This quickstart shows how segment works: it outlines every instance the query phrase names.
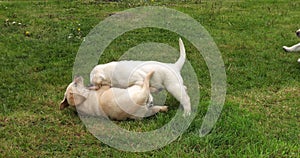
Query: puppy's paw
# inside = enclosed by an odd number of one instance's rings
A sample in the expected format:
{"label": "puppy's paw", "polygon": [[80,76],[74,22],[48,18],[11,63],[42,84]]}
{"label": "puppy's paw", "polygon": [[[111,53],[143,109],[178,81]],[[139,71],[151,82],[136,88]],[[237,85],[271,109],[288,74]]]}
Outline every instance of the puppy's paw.
{"label": "puppy's paw", "polygon": [[183,117],[187,117],[191,115],[191,111],[189,110],[185,110],[183,116]]}
{"label": "puppy's paw", "polygon": [[168,110],[168,106],[161,106],[160,108],[160,112],[167,112]]}
{"label": "puppy's paw", "polygon": [[290,52],[288,47],[287,46],[283,46],[283,50],[286,52]]}
{"label": "puppy's paw", "polygon": [[300,63],[300,58],[296,61],[299,63]]}

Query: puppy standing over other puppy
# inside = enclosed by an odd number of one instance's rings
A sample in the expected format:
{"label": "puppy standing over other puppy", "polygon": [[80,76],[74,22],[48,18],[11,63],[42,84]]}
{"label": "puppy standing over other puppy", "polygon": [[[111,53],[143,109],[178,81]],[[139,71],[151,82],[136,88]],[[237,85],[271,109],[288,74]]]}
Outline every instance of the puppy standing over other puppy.
{"label": "puppy standing over other puppy", "polygon": [[[112,88],[108,86],[103,86],[96,91],[88,89],[84,85],[82,77],[75,77],[73,82],[68,86],[64,96],[64,98],[60,105],[61,110],[69,106],[76,106],[77,111],[84,114],[96,116],[106,116],[112,119],[117,120],[124,120],[128,118],[133,119],[140,119],[144,117],[153,115],[161,111],[167,111],[167,106],[157,106],[147,107],[146,104],[149,98],[150,92],[149,85],[149,81],[154,72],[153,70],[146,75],[143,85],[134,85],[126,89]],[[124,107],[127,110],[123,110]]]}
{"label": "puppy standing over other puppy", "polygon": [[155,71],[150,83],[151,92],[159,91],[165,88],[169,92],[180,102],[184,109],[184,115],[190,115],[191,110],[191,106],[190,99],[186,91],[186,87],[184,86],[182,77],[180,73],[186,59],[186,55],[184,45],[181,39],[179,37],[180,56],[178,60],[174,63],[164,63],[153,61],[126,61],[112,62],[105,64],[101,64],[94,67],[90,74],[90,81],[93,85],[98,86],[105,84],[115,87],[122,88],[126,88],[132,85],[141,85],[142,81],[146,74],[153,70]]}
{"label": "puppy standing over other puppy", "polygon": [[[283,49],[287,52],[295,52],[300,51],[300,43],[297,44],[290,47],[284,46],[283,45]],[[296,35],[299,37],[300,37],[300,29],[296,31]],[[300,62],[300,57],[298,60],[299,64]]]}

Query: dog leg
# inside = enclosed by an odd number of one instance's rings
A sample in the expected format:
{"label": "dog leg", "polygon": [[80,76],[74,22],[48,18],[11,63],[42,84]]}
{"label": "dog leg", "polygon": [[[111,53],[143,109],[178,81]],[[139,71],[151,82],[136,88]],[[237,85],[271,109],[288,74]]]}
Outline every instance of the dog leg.
{"label": "dog leg", "polygon": [[149,108],[145,115],[145,117],[151,116],[154,115],[159,112],[167,112],[168,111],[168,107],[166,106],[153,106]]}
{"label": "dog leg", "polygon": [[149,107],[144,106],[140,106],[136,112],[129,116],[129,118],[137,120],[141,120],[142,118],[147,117],[154,115],[159,112],[166,112],[168,111],[168,107],[166,106],[154,106],[147,108]]}
{"label": "dog leg", "polygon": [[168,85],[170,86],[166,87],[167,91],[171,93],[181,104],[183,106],[184,112],[183,116],[186,117],[184,116],[189,116],[191,112],[191,107],[190,98],[187,93],[185,89],[186,89],[184,85],[174,84],[176,85],[172,84],[174,85]]}
{"label": "dog leg", "polygon": [[283,45],[283,49],[287,52],[293,52],[300,51],[300,43],[297,44],[290,47],[284,46]]}

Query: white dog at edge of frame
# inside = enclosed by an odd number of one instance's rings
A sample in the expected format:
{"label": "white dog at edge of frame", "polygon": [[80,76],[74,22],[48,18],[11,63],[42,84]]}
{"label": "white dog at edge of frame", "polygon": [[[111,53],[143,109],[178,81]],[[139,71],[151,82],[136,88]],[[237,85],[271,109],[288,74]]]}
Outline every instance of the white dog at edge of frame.
{"label": "white dog at edge of frame", "polygon": [[180,58],[174,63],[165,63],[154,61],[124,61],[112,62],[105,64],[101,64],[94,67],[90,74],[90,82],[95,86],[101,87],[101,85],[110,85],[111,87],[126,88],[132,85],[141,85],[143,80],[145,76],[150,70],[154,70],[155,72],[150,82],[150,86],[151,92],[157,92],[163,89],[165,89],[175,97],[180,103],[183,107],[184,111],[184,116],[189,116],[191,112],[191,107],[190,98],[186,91],[186,87],[184,86],[182,77],[180,72],[185,62],[186,57],[185,48],[182,40],[179,37]]}
{"label": "white dog at edge of frame", "polygon": [[[300,43],[296,44],[290,47],[284,46],[283,45],[283,49],[287,52],[295,52],[300,51]],[[300,29],[296,31],[296,35],[300,38]],[[300,62],[300,57],[298,60],[299,64]]]}

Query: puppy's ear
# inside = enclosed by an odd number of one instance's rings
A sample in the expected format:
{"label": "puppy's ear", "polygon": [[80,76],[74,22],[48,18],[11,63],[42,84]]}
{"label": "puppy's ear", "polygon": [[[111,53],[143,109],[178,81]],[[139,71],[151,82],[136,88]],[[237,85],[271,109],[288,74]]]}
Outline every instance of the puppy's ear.
{"label": "puppy's ear", "polygon": [[62,110],[67,107],[69,106],[68,102],[65,96],[62,102],[61,100],[60,106],[60,110]]}
{"label": "puppy's ear", "polygon": [[70,104],[75,105],[76,106],[80,104],[86,100],[86,97],[80,94],[75,93],[71,93],[70,95],[71,101],[70,99]]}

